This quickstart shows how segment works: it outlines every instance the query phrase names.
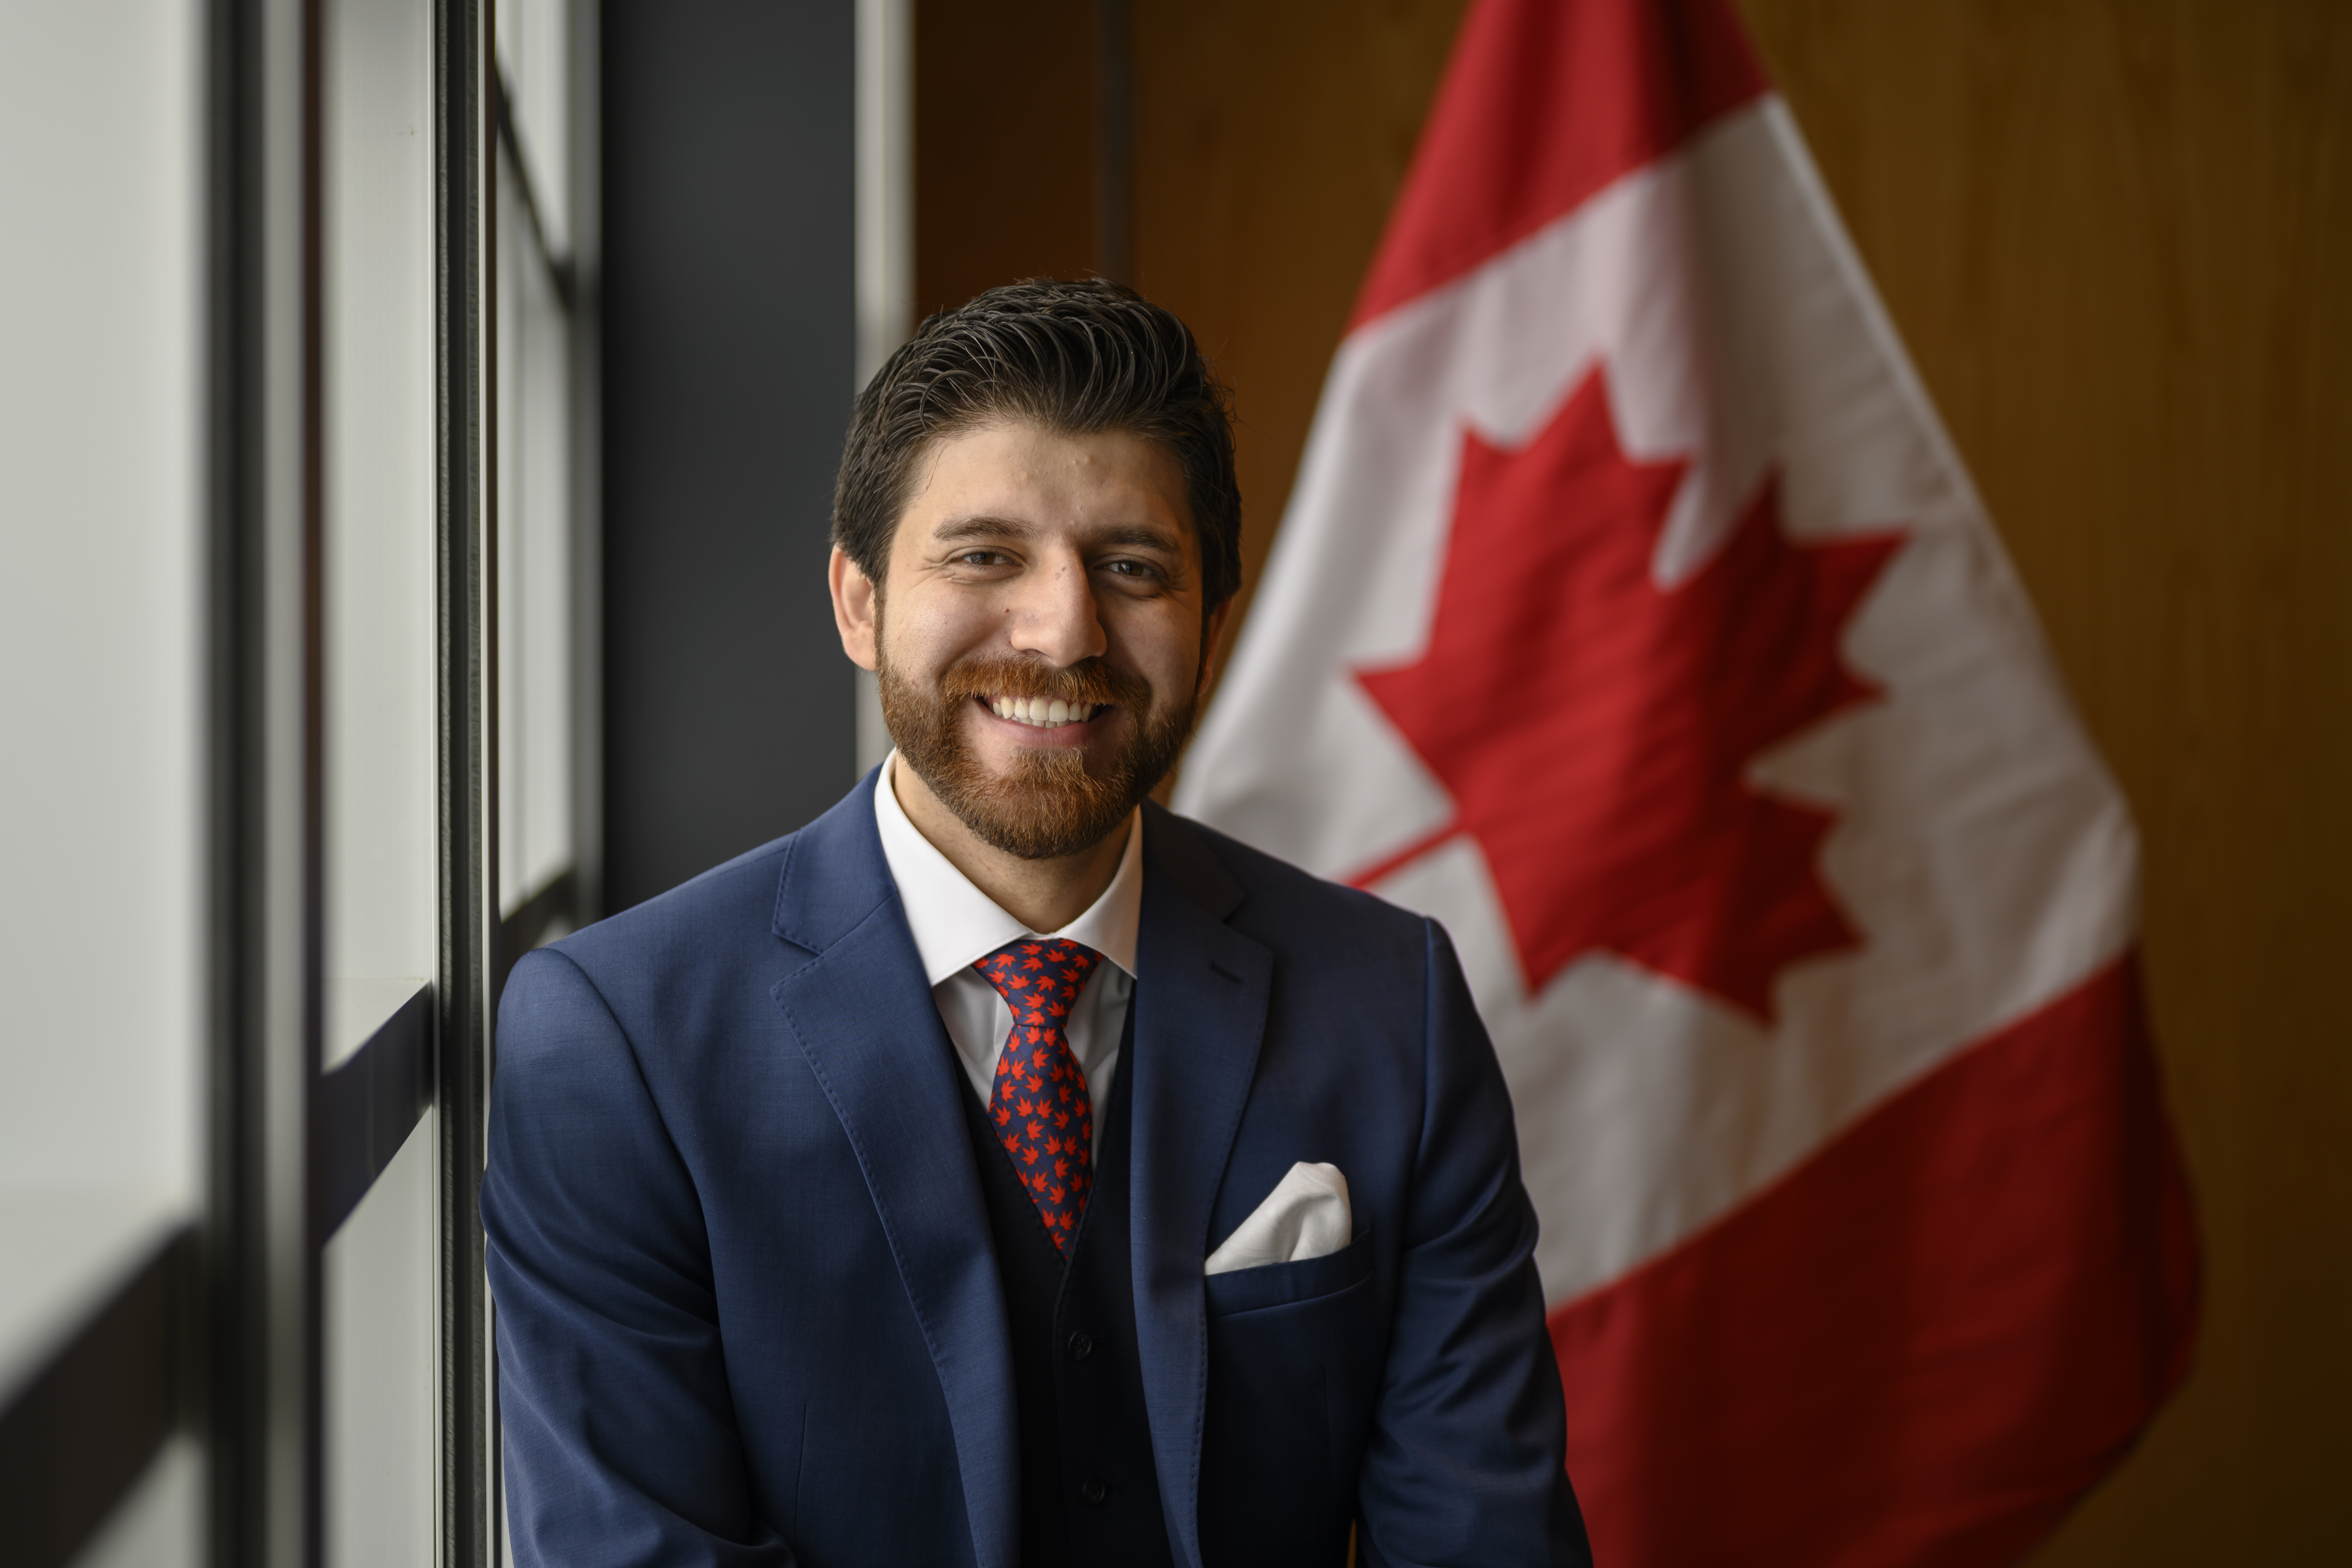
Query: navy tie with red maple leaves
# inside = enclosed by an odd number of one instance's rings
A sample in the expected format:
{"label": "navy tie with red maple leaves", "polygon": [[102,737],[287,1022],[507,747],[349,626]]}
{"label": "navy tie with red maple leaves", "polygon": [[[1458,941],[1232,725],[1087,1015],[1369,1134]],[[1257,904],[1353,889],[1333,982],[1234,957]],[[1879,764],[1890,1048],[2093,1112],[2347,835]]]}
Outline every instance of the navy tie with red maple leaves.
{"label": "navy tie with red maple leaves", "polygon": [[1091,1182],[1091,1104],[1087,1084],[1066,1037],[1066,1018],[1101,954],[1075,942],[1029,937],[1005,945],[973,966],[1004,997],[1014,1025],[997,1063],[989,1112],[1000,1137],[1050,1237],[1066,1259],[1073,1247]]}

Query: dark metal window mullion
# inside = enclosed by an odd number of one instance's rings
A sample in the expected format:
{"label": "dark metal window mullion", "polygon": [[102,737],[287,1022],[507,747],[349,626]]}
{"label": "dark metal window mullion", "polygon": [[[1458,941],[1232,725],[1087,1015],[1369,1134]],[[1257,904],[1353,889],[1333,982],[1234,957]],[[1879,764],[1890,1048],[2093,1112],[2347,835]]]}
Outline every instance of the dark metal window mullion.
{"label": "dark metal window mullion", "polygon": [[321,1003],[320,496],[320,1],[215,0],[207,7],[207,619],[208,1178],[202,1232],[209,1561],[218,1565],[304,1568],[320,1562],[318,1249],[311,1208]]}
{"label": "dark metal window mullion", "polygon": [[264,399],[268,58],[261,7],[255,0],[213,0],[206,16],[207,304],[207,1195],[204,1223],[208,1562],[217,1567],[267,1560],[268,1319],[255,1308],[268,1295],[267,1175],[258,1131],[263,1113],[261,1040],[264,858],[263,588],[266,535],[261,524],[268,429]]}
{"label": "dark metal window mullion", "polygon": [[489,127],[488,8],[478,0],[435,0],[439,793],[439,952],[436,1081],[440,1168],[442,1563],[448,1568],[488,1568],[496,1562],[494,1490],[495,1426],[483,1242],[478,1215],[490,1069],[489,984],[495,938],[496,792],[494,471],[493,228],[488,209],[496,153]]}

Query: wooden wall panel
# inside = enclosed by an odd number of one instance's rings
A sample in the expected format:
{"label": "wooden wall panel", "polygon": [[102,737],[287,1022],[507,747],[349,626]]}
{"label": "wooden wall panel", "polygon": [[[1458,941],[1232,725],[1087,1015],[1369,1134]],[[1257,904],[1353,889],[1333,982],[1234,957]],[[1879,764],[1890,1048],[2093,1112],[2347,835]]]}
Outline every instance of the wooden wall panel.
{"label": "wooden wall panel", "polygon": [[1017,5],[979,0],[915,0],[915,317],[962,302],[985,289],[1031,277],[1082,277],[1095,268],[1095,0],[1023,0]]}
{"label": "wooden wall panel", "polygon": [[1244,505],[1244,596],[1255,581],[1277,523],[1327,369],[1413,147],[1462,6],[1454,0],[1133,0],[1136,103],[1134,247],[1138,287],[1184,317],[1236,391],[1238,475]]}

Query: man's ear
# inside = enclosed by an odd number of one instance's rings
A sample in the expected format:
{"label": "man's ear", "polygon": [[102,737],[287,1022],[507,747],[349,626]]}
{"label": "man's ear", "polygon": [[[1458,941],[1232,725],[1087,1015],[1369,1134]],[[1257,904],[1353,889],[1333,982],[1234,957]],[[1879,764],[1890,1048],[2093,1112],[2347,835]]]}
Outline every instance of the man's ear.
{"label": "man's ear", "polygon": [[1200,676],[1196,685],[1196,698],[1213,683],[1222,637],[1235,600],[1229,597],[1208,614],[1204,627],[1204,640],[1201,657]]}
{"label": "man's ear", "polygon": [[862,669],[875,670],[878,663],[877,607],[878,597],[877,585],[838,545],[832,549],[829,564],[829,583],[837,626],[846,656]]}

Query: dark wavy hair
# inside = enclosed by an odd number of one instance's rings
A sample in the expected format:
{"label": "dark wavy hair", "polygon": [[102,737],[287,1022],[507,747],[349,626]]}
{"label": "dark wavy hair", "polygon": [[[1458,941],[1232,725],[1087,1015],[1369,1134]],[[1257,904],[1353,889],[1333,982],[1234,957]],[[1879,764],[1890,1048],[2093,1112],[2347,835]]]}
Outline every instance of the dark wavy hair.
{"label": "dark wavy hair", "polygon": [[1239,587],[1241,510],[1234,468],[1229,396],[1181,320],[1123,286],[1103,280],[1032,279],[986,291],[961,307],[934,314],[884,364],[856,399],[835,491],[831,540],[878,586],[883,583],[896,527],[906,507],[916,463],[930,443],[1000,418],[1013,417],[1072,435],[1120,429],[1159,443],[1180,465],[1201,560],[1206,612],[1229,600]]}

